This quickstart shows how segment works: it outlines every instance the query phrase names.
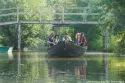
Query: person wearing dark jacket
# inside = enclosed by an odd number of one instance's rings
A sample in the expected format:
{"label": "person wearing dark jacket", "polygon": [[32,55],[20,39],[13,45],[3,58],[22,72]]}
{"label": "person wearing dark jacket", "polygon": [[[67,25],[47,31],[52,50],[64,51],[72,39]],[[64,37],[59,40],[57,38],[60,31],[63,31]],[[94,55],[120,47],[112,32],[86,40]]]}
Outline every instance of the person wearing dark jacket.
{"label": "person wearing dark jacket", "polygon": [[84,46],[87,42],[83,32],[82,31],[80,38],[80,44],[81,42],[80,46]]}

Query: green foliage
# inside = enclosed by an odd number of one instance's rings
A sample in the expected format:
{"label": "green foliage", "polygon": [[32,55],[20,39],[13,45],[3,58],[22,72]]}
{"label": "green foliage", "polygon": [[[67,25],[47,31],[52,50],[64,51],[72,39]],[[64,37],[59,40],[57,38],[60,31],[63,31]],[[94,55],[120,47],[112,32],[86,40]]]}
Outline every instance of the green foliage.
{"label": "green foliage", "polygon": [[3,38],[0,34],[0,46],[3,46]]}
{"label": "green foliage", "polygon": [[[125,26],[124,28],[125,24],[125,18],[124,20],[125,16],[124,12],[125,10],[125,1],[123,0],[112,0],[114,1],[110,0],[104,0],[100,3],[103,4],[99,7],[102,8],[103,12],[102,16],[101,17],[102,24],[101,27],[102,32],[105,30],[107,30],[111,33],[109,34],[113,36],[110,37],[115,37],[116,38],[111,38],[110,41],[111,43],[112,41],[112,45],[109,44],[109,49],[112,50],[110,49],[115,50],[119,50],[120,53],[125,52],[125,47],[122,47],[125,45],[124,40],[124,35],[121,35],[119,39],[119,33],[121,34],[125,33],[123,32],[125,29],[124,30]],[[118,46],[117,44],[118,42]]]}
{"label": "green foliage", "polygon": [[121,35],[122,37],[121,41],[120,39],[118,46],[119,44],[118,48],[118,51],[121,53],[125,53],[125,33],[124,33]]}
{"label": "green foliage", "polygon": [[[29,46],[33,47],[34,46],[38,46],[39,43],[43,43],[45,39],[48,35],[52,28],[52,25],[36,24],[22,24],[21,27],[21,37],[22,49],[25,46]],[[23,1],[18,0],[14,2],[9,2],[9,1],[4,4],[5,8],[8,8],[9,4],[11,6],[9,7],[18,6],[19,8],[28,7],[30,8],[26,8],[19,11],[22,12],[40,12],[41,10],[42,9],[43,12],[51,12],[51,10],[47,8],[43,8],[45,9],[41,8],[40,7],[48,5],[47,4],[45,0],[41,1],[42,0],[21,0]],[[16,45],[17,47],[17,29],[18,25],[11,25],[7,26],[3,26],[1,30],[1,34],[3,34],[6,39],[7,40],[6,45]],[[39,19],[38,15],[21,15],[20,18],[20,20],[39,20]],[[52,19],[52,15],[42,15],[42,19],[45,20],[47,20]],[[5,19],[4,17],[0,19],[3,21],[9,19],[6,17]],[[39,7],[39,8],[35,9],[31,8],[34,7]],[[6,12],[2,12],[2,13],[6,13],[10,11],[4,11]],[[12,16],[8,17],[11,18],[15,18]],[[12,3],[13,5],[13,6],[11,5]],[[12,13],[14,12],[13,10]],[[14,4],[15,3],[17,4]]]}
{"label": "green foliage", "polygon": [[[23,25],[22,28],[22,38],[24,39],[22,39],[25,44],[25,45],[33,47],[34,46],[38,46],[39,43],[45,43],[45,37],[46,39],[49,34],[51,30],[51,25],[40,25],[34,24],[36,25],[32,24],[27,24],[29,25]],[[25,28],[26,27],[28,28]]]}
{"label": "green foliage", "polygon": [[64,36],[66,32],[67,34],[68,32],[69,36],[73,39],[71,40],[74,40],[74,28],[73,28],[66,26],[56,26],[58,27],[53,27],[53,32],[54,30],[55,34],[58,34],[61,41]]}
{"label": "green foliage", "polygon": [[116,52],[118,47],[118,42],[115,36],[111,35],[109,38],[109,40],[108,44],[109,42],[108,47],[108,51],[112,52]]}
{"label": "green foliage", "polygon": [[98,28],[96,27],[92,27],[92,28],[88,35],[88,41],[87,39],[88,43],[87,44],[89,49],[92,50],[102,50],[103,48],[103,36],[99,34],[101,33],[100,32]]}
{"label": "green foliage", "polygon": [[[91,25],[72,25],[58,26],[58,28],[53,28],[53,31],[60,35],[60,40],[62,40],[62,38],[67,31],[72,38],[73,39],[75,34],[78,32],[84,32],[87,39],[87,44],[90,50],[91,49],[97,50],[101,50],[103,49],[104,37],[106,31],[110,32],[109,33],[109,48],[108,50],[112,52],[117,50],[121,53],[124,53],[125,51],[125,25],[125,4],[125,0],[1,0],[0,2],[0,6],[1,10],[3,8],[19,7],[21,8],[26,7],[30,7],[20,10],[20,12],[40,12],[41,10],[44,12],[62,12],[62,10],[60,7],[64,6],[65,7],[84,7],[79,10],[80,9],[66,9],[65,12],[70,12],[70,13],[74,12],[74,13],[78,12],[81,13],[84,11],[88,12],[89,13],[95,13],[99,12],[100,14],[101,15],[96,17],[91,15],[90,15],[86,17],[86,15],[80,16],[81,15],[73,16],[75,15],[70,16],[66,15],[66,20],[78,21],[83,20],[87,20],[84,18],[86,18],[91,21],[92,20],[100,20],[101,22],[101,24],[97,26]],[[32,46],[30,47],[38,46],[40,42],[41,43],[45,42],[45,40],[49,34],[52,29],[52,26],[54,25],[34,24],[22,24],[21,27],[21,42],[23,46],[21,47],[27,46]],[[9,25],[5,26],[1,26],[0,29],[0,37],[2,37],[0,41],[0,44],[3,45],[17,45],[17,25]],[[20,20],[40,20],[39,15],[33,14],[35,15],[22,15],[20,16]],[[47,15],[42,15],[42,19],[45,20],[61,19],[61,16]],[[7,17],[0,17],[2,23],[3,22],[13,20],[17,19],[16,18],[16,16],[11,16],[11,15]],[[5,10],[7,11],[0,11],[0,14],[11,13],[15,12],[16,10],[9,11]],[[55,10],[53,10],[50,8],[41,8],[44,6],[55,6]],[[34,9],[32,7],[38,7]]]}

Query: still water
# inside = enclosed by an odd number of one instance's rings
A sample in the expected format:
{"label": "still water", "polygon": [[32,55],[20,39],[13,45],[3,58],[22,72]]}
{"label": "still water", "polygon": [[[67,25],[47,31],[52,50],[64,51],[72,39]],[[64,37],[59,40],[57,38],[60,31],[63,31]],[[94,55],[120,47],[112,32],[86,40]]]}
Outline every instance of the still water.
{"label": "still water", "polygon": [[83,56],[82,57],[70,58],[58,58],[46,57],[48,56],[46,52],[22,52],[20,53],[14,52],[12,53],[0,53],[0,83],[124,83],[125,79],[125,57],[123,56],[117,56],[112,54],[108,54],[90,53],[87,54],[87,53]]}

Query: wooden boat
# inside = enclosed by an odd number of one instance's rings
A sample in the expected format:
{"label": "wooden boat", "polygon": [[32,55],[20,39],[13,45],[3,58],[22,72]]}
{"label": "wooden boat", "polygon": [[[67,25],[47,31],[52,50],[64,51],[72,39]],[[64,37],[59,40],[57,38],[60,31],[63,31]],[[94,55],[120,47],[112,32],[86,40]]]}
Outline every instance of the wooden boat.
{"label": "wooden boat", "polygon": [[13,48],[14,47],[4,46],[0,46],[0,52],[12,52]]}
{"label": "wooden boat", "polygon": [[59,43],[47,49],[48,50],[48,54],[52,56],[66,57],[75,57],[83,55],[86,51],[87,50],[87,46],[82,47],[77,45],[72,42],[60,41]]}

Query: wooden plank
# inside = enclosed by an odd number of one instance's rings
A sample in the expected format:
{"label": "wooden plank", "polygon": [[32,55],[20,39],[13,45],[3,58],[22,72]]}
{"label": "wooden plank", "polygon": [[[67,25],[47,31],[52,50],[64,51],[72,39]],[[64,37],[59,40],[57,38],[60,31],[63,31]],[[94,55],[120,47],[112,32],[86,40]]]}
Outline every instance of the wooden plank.
{"label": "wooden plank", "polygon": [[18,49],[20,52],[21,48],[21,24],[19,22],[18,27],[18,34],[17,32],[18,38]]}
{"label": "wooden plank", "polygon": [[[50,20],[47,21],[43,20],[45,21],[41,20],[41,22],[39,21],[20,21],[21,24],[102,24],[98,21],[85,21],[87,22],[81,21],[63,21],[65,22],[61,21],[55,21],[57,20],[53,21],[54,20],[48,21]],[[17,24],[19,22],[16,21],[12,21],[14,22],[6,22],[0,23],[0,26],[4,25]]]}
{"label": "wooden plank", "polygon": [[105,32],[105,36],[104,45],[104,51],[108,51],[108,38],[109,34],[107,29]]}
{"label": "wooden plank", "polygon": [[[51,13],[47,12],[40,12],[42,13],[38,12],[18,12],[20,16],[21,15],[40,15],[38,14],[45,15],[60,15],[61,17],[62,14],[65,15],[101,15],[99,13],[55,13],[49,12]],[[4,16],[17,15],[17,11],[16,13],[11,13],[5,14],[1,14],[0,17]]]}
{"label": "wooden plank", "polygon": [[20,11],[18,7],[17,9],[17,22],[19,22],[19,11]]}
{"label": "wooden plank", "polygon": [[64,8],[62,8],[62,22],[64,22],[64,17],[65,11],[64,13]]}
{"label": "wooden plank", "polygon": [[[94,21],[86,21],[88,22],[80,21],[63,21],[65,22],[61,21],[40,21],[42,22],[38,21],[20,21],[20,23],[25,24],[100,24],[100,22]],[[6,22],[0,23],[0,26],[4,25],[17,24],[19,22],[16,21],[12,21],[14,22]]]}
{"label": "wooden plank", "polygon": [[37,14],[46,15],[63,15],[61,14],[68,15],[101,15],[98,13],[59,13],[47,12],[40,12],[42,13],[38,12],[19,12],[19,14],[23,15],[27,14],[28,15],[32,15],[36,14],[39,15]]}
{"label": "wooden plank", "polygon": [[17,9],[17,7],[12,7],[14,8],[6,8],[0,9],[0,11],[4,11],[9,10]]}
{"label": "wooden plank", "polygon": [[13,15],[17,15],[17,13],[10,13],[6,14],[0,14],[0,17]]}
{"label": "wooden plank", "polygon": [[17,24],[17,21],[13,21],[9,22],[0,22],[0,26],[5,25]]}
{"label": "wooden plank", "polygon": [[48,21],[44,21],[46,20],[42,21],[42,19],[40,23],[40,21],[20,21],[20,23],[27,24],[100,24],[100,22],[96,21],[85,21],[87,22],[81,21],[63,21],[65,22],[61,21],[52,21],[54,20]]}
{"label": "wooden plank", "polygon": [[64,13],[64,15],[101,15],[98,13]]}
{"label": "wooden plank", "polygon": [[38,15],[41,13],[39,12],[19,12],[20,15],[35,15],[33,14]]}

